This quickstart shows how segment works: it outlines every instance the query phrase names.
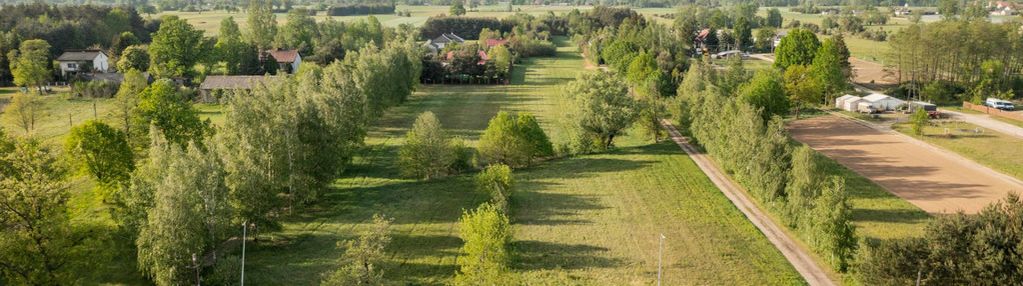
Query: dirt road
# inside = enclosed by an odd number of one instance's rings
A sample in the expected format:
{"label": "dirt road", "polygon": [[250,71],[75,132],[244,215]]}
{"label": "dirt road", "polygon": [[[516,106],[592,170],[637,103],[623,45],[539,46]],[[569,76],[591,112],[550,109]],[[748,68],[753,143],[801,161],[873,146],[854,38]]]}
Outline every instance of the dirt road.
{"label": "dirt road", "polygon": [[945,109],[941,109],[941,112],[951,114],[954,118],[986,128],[1019,138],[1023,140],[1023,127],[1021,127],[1000,121],[992,118],[988,115],[984,114],[972,114],[954,111]]}
{"label": "dirt road", "polygon": [[787,126],[793,137],[882,186],[894,194],[931,213],[951,213],[959,210],[974,214],[990,203],[1003,198],[1009,191],[1023,191],[1023,183],[1017,180],[945,150],[934,147],[925,143],[891,131],[881,131],[845,118],[830,115],[792,122]]}
{"label": "dirt road", "polygon": [[806,249],[801,247],[776,224],[748,197],[744,191],[713,163],[707,155],[696,151],[668,120],[662,120],[661,125],[667,129],[672,140],[682,148],[711,180],[724,194],[769,240],[786,258],[810,285],[836,285],[818,263],[813,259]]}

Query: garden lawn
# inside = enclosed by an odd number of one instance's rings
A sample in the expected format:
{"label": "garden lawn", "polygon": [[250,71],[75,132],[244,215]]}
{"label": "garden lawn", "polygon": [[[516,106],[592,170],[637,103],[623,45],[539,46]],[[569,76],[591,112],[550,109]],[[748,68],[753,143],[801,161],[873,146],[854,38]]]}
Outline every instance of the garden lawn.
{"label": "garden lawn", "polygon": [[[934,122],[925,127],[923,136],[913,134],[908,124],[900,124],[893,126],[895,130],[918,139],[956,153],[962,156],[1000,172],[1019,179],[1023,179],[1023,157],[1019,153],[1023,144],[1023,140],[990,130],[986,130],[981,134],[976,134],[971,131],[980,127],[969,123],[958,122]],[[944,136],[946,127],[953,136],[949,137]]]}
{"label": "garden lawn", "polygon": [[[511,197],[513,232],[511,269],[529,276],[568,275],[582,280],[587,285],[652,284],[656,282],[658,234],[666,235],[664,258],[666,284],[803,284],[801,278],[764,236],[742,216],[681,150],[669,142],[653,143],[637,136],[623,136],[615,152],[552,160],[530,168],[515,171],[516,190]],[[433,111],[447,130],[474,145],[489,119],[501,110],[532,112],[555,142],[564,142],[568,135],[560,128],[566,104],[561,85],[574,78],[584,65],[579,54],[562,41],[557,58],[528,59],[517,67],[512,86],[422,86],[410,101],[385,113],[370,131],[365,152],[355,160],[350,170],[314,205],[285,220],[283,231],[263,234],[259,243],[248,244],[246,282],[261,285],[311,285],[319,283],[323,274],[338,268],[336,261],[342,252],[335,247],[337,241],[351,238],[368,227],[373,214],[380,213],[395,218],[387,261],[382,267],[386,278],[399,284],[436,285],[452,283],[461,246],[457,222],[463,210],[474,208],[489,197],[473,190],[470,174],[425,182],[399,178],[395,165],[397,149],[414,118],[423,111]]]}

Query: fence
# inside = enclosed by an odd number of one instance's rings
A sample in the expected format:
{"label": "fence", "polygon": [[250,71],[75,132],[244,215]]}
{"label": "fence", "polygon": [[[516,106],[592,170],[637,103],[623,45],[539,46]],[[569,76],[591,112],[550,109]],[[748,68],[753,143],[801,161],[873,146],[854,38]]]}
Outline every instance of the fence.
{"label": "fence", "polygon": [[1005,111],[990,107],[982,105],[977,105],[967,102],[963,102],[963,108],[977,111],[982,112],[988,114],[999,116],[1011,119],[1023,121],[1023,112],[1013,112]]}

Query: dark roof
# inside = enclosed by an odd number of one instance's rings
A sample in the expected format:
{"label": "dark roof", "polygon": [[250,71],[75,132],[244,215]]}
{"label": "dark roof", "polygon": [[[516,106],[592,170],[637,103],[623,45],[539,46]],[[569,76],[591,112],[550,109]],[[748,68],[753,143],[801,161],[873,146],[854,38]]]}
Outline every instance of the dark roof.
{"label": "dark roof", "polygon": [[450,43],[448,42],[462,43],[466,40],[452,33],[446,33],[437,37],[432,40],[433,43]]}
{"label": "dark roof", "polygon": [[199,88],[203,90],[226,89],[250,89],[256,85],[254,84],[262,83],[272,78],[271,77],[261,76],[222,75],[212,75],[206,77],[204,81],[201,83]]}
{"label": "dark roof", "polygon": [[99,54],[106,54],[99,50],[67,50],[57,58],[57,61],[91,61],[95,59]]}
{"label": "dark roof", "polygon": [[289,50],[280,49],[271,50],[267,51],[278,63],[290,63],[295,62],[299,55],[298,51],[293,49]]}

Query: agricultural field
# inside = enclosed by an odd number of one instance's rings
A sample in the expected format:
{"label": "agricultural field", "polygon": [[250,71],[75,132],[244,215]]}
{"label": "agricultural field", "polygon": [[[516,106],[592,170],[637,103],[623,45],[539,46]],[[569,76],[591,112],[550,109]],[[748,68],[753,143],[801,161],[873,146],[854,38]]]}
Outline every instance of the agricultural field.
{"label": "agricultural field", "polygon": [[[174,15],[186,20],[198,29],[204,31],[208,36],[217,34],[220,23],[224,18],[233,17],[243,31],[247,29],[247,15],[245,11],[232,12],[222,11],[188,12],[170,11],[152,15],[152,17],[160,17],[168,15]],[[492,5],[490,6],[481,6],[474,10],[469,10],[465,16],[472,17],[492,17],[501,18],[518,13],[526,13],[534,15],[553,13],[559,14],[568,12],[574,9],[584,10],[591,9],[593,6],[549,6],[527,5],[515,5],[512,12],[507,12],[507,6],[501,5]],[[414,6],[398,5],[395,10],[402,12],[409,12],[411,16],[401,16],[390,14],[382,14],[374,15],[384,26],[393,27],[403,24],[410,24],[416,26],[422,25],[430,17],[449,13],[450,6]],[[337,16],[327,16],[322,10],[314,18],[318,21],[323,21],[329,18],[344,22],[367,18],[369,15]],[[646,16],[669,14],[674,12],[675,8],[642,8],[634,10]],[[276,18],[279,24],[287,23],[287,15],[283,13],[276,13]],[[670,19],[655,17],[655,19],[670,23]]]}
{"label": "agricultural field", "polygon": [[[1019,156],[1018,151],[1023,144],[1023,140],[994,131],[988,130],[966,122],[956,121],[942,121],[929,124],[923,128],[924,135],[914,135],[909,124],[896,124],[893,129],[923,141],[956,153],[981,164],[1018,179],[1023,179],[1023,156]],[[975,130],[984,130],[983,133],[976,133]]]}

